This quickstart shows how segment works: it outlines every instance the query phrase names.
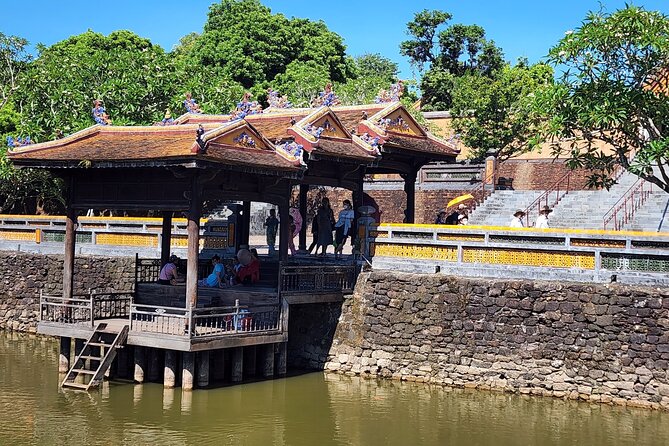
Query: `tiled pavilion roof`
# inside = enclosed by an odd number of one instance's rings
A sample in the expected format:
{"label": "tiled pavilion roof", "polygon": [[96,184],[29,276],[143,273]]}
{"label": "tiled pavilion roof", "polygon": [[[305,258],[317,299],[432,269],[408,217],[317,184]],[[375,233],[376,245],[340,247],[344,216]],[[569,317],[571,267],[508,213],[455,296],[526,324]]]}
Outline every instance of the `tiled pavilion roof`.
{"label": "tiled pavilion roof", "polygon": [[[110,167],[130,164],[137,166],[180,164],[197,161],[204,161],[232,166],[256,168],[280,172],[289,171],[297,172],[304,168],[300,157],[284,149],[284,142],[295,140],[312,157],[328,159],[338,162],[369,164],[381,157],[385,147],[394,151],[405,151],[409,154],[419,154],[427,158],[442,159],[456,156],[458,152],[456,148],[426,132],[398,102],[394,103],[302,109],[284,109],[248,116],[231,122],[229,115],[184,114],[175,120],[174,125],[125,127],[96,125],[59,140],[19,147],[9,151],[9,158],[17,165],[35,166],[49,168],[76,167],[82,163],[90,167]],[[200,124],[204,131],[199,145],[195,137]]]}

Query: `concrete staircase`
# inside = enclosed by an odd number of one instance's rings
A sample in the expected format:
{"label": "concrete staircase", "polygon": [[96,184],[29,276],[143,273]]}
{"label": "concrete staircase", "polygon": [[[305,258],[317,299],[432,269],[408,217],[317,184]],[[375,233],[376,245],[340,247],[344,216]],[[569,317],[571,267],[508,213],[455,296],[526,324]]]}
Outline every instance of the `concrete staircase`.
{"label": "concrete staircase", "polygon": [[[603,229],[603,219],[605,215],[636,182],[639,178],[625,171],[620,176],[617,183],[608,190],[583,190],[571,191],[562,197],[558,204],[553,207],[554,211],[549,218],[550,226],[556,228]],[[476,225],[507,226],[511,220],[513,212],[518,209],[523,210],[541,195],[543,191],[503,191],[496,191],[472,212],[469,219],[469,224]],[[669,194],[661,191],[653,191],[648,199],[636,213],[632,221],[626,225],[624,229],[656,232],[660,230],[669,230],[669,198]],[[531,221],[536,220],[536,216],[532,215]],[[554,198],[550,197],[549,202]]]}
{"label": "concrete staircase", "polygon": [[492,194],[470,214],[468,224],[473,225],[504,226],[508,226],[512,218],[512,214],[518,209],[523,210],[544,192],[537,190],[528,191],[510,190],[498,190]]}
{"label": "concrete staircase", "polygon": [[669,231],[669,199],[669,194],[663,191],[652,191],[644,204],[635,214],[631,222],[626,225],[624,229],[628,230],[652,232]]}
{"label": "concrete staircase", "polygon": [[554,207],[554,211],[549,218],[550,226],[557,228],[598,229],[603,229],[603,219],[605,215],[639,178],[629,173],[625,172],[620,175],[617,183],[608,190],[585,190],[571,191],[561,199],[559,203]]}

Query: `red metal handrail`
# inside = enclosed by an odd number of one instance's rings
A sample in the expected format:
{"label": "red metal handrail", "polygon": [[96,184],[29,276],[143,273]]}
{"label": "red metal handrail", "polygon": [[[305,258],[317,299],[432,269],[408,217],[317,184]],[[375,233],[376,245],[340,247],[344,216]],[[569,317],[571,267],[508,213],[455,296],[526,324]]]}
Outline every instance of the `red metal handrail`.
{"label": "red metal handrail", "polygon": [[604,229],[610,229],[610,224],[613,220],[613,230],[622,230],[624,226],[632,220],[635,213],[643,204],[649,196],[653,185],[640,178],[620,197],[620,198],[607,212],[603,218],[603,225]]}
{"label": "red metal handrail", "polygon": [[[547,189],[525,209],[526,226],[529,227],[535,222],[530,220],[531,215],[537,217],[542,206],[554,207],[570,190],[570,178],[573,171],[570,170],[556,181],[552,186]],[[533,212],[536,207],[536,211],[534,214]]]}

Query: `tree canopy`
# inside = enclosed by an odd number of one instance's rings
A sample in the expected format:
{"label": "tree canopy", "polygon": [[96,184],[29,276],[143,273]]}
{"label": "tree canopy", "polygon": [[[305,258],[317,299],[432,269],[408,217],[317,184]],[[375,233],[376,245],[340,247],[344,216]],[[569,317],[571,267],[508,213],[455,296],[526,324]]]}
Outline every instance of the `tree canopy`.
{"label": "tree canopy", "polygon": [[477,25],[454,24],[445,27],[446,23],[452,19],[452,15],[446,12],[424,10],[415,14],[414,19],[407,24],[407,32],[413,39],[402,42],[400,46],[400,53],[406,56],[422,71],[427,67],[421,82],[422,102],[424,110],[449,110],[453,102],[452,94],[455,87],[457,78],[473,74],[490,77],[504,65],[502,50],[495,45],[494,41],[486,39],[484,28]]}
{"label": "tree canopy", "polygon": [[[571,167],[584,167],[591,172],[590,185],[609,187],[612,183],[611,174],[618,165],[669,192],[669,137],[667,125],[669,121],[669,102],[667,84],[669,77],[669,17],[657,11],[649,11],[633,5],[612,13],[590,12],[578,29],[568,32],[549,53],[551,63],[567,69],[560,80],[537,96],[537,108],[546,118],[545,137],[554,142],[555,155],[568,155]],[[601,150],[602,144],[611,147],[611,152]],[[572,142],[566,145],[558,143],[565,140]]]}
{"label": "tree canopy", "polygon": [[261,4],[259,0],[223,0],[212,5],[202,34],[198,36],[186,50],[185,55],[196,65],[220,69],[220,73],[246,88],[272,81],[278,75],[285,72],[291,62],[312,62],[325,67],[329,80],[340,82],[350,77],[352,68],[350,59],[346,56],[344,43],[340,36],[330,31],[322,21],[315,22],[307,19],[287,18],[281,14],[273,14],[269,8]]}
{"label": "tree canopy", "polygon": [[534,149],[540,141],[539,131],[541,127],[542,120],[534,111],[535,92],[551,84],[553,80],[553,71],[551,67],[542,63],[530,65],[525,60],[521,60],[514,66],[506,63],[494,78],[471,74],[457,78],[453,94],[453,103],[451,109],[454,130],[459,133],[465,145],[472,148],[471,157],[480,159],[492,153],[502,160]]}

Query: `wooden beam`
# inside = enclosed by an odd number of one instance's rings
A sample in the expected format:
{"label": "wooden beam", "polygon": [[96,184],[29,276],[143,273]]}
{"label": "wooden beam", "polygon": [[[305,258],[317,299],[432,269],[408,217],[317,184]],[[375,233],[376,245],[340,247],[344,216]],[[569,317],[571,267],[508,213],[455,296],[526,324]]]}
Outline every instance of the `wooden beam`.
{"label": "wooden beam", "polygon": [[245,200],[242,204],[242,221],[240,222],[241,226],[241,231],[239,244],[244,245],[248,248],[249,244],[250,232],[250,221],[251,205],[251,201]]}
{"label": "wooden beam", "polygon": [[418,171],[414,170],[410,173],[401,174],[401,176],[404,180],[404,189],[406,196],[406,208],[404,212],[405,216],[404,223],[415,223],[415,184],[417,176],[417,172]]}
{"label": "wooden beam", "polygon": [[71,206],[68,206],[66,214],[65,243],[65,247],[63,271],[63,297],[67,299],[72,298],[74,282],[73,278],[75,253],[76,235],[76,223],[77,219],[76,212]]}
{"label": "wooden beam", "polygon": [[303,224],[300,230],[299,235],[299,244],[298,249],[302,251],[306,250],[307,246],[307,201],[308,195],[309,185],[305,184],[300,184],[299,191],[299,211],[303,218]]}
{"label": "wooden beam", "polygon": [[288,238],[293,235],[290,234],[289,213],[289,205],[285,203],[279,206],[279,217],[280,223],[279,232],[280,236],[279,245],[279,258],[281,262],[285,262],[288,257]]}
{"label": "wooden beam", "polygon": [[197,302],[198,263],[199,255],[200,221],[201,207],[200,194],[200,190],[197,176],[192,178],[190,198],[190,207],[188,215],[187,230],[188,235],[187,260],[186,294],[187,308],[193,309],[196,308]]}
{"label": "wooden beam", "polygon": [[171,247],[171,240],[173,211],[163,211],[162,214],[162,218],[161,249],[161,267],[167,263],[169,259]]}

